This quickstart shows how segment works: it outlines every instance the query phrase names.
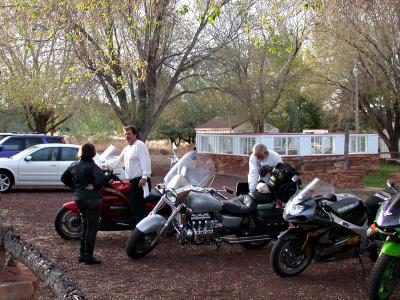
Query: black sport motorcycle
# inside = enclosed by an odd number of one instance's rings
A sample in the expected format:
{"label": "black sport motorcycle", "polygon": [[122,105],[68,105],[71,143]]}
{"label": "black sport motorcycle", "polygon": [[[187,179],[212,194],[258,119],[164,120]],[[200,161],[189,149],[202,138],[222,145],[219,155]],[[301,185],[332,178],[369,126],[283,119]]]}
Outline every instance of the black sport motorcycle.
{"label": "black sport motorcycle", "polygon": [[366,204],[356,196],[351,194],[334,194],[334,187],[316,178],[290,199],[285,208],[283,218],[294,226],[280,235],[272,250],[270,259],[274,272],[283,277],[289,277],[297,275],[306,269],[312,260],[318,262],[360,257],[363,252],[369,251],[371,259],[377,259],[377,250],[382,243],[379,238],[369,227],[376,215],[371,215],[371,211],[375,211],[374,207],[378,205],[382,199],[375,198],[376,202],[370,201]]}

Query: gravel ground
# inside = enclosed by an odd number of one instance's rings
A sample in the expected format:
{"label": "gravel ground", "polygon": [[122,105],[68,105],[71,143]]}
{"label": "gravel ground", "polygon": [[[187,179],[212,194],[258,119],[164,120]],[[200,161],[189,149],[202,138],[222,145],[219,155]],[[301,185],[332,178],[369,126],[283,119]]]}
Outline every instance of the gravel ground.
{"label": "gravel ground", "polygon": [[[224,245],[218,250],[216,246],[182,246],[173,238],[162,242],[146,257],[140,260],[134,261],[126,257],[124,247],[129,235],[129,231],[109,232],[98,232],[95,253],[103,262],[103,266],[88,266],[77,263],[79,241],[65,241],[59,237],[55,231],[53,223],[55,215],[62,204],[73,199],[73,194],[64,189],[14,189],[11,193],[0,194],[0,218],[13,225],[24,240],[37,246],[43,254],[53,260],[77,282],[89,299],[270,299],[274,298],[285,299],[366,299],[367,279],[359,262],[354,259],[322,264],[313,264],[302,274],[294,278],[281,278],[272,271],[269,260],[272,243],[264,249],[255,251],[247,250],[237,245]],[[233,187],[237,178],[225,176],[217,176],[213,186],[227,185]],[[51,291],[41,283],[37,299],[54,299]],[[372,266],[368,259],[363,258],[367,275]]]}

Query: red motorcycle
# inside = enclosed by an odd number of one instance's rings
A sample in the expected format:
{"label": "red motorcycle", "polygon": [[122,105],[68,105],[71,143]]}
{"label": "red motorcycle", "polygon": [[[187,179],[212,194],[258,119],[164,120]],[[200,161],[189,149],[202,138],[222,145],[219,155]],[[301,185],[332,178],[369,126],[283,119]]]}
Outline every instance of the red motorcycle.
{"label": "red motorcycle", "polygon": [[[130,183],[126,180],[122,181],[116,175],[114,180],[109,183],[102,189],[103,197],[102,205],[99,228],[100,231],[107,231],[128,230],[132,229],[130,209]],[[80,239],[83,227],[81,221],[80,212],[74,201],[69,202],[64,204],[62,208],[58,212],[55,219],[55,228],[58,234],[63,238],[67,240],[75,239]],[[160,199],[162,195],[158,190],[153,188],[146,199],[146,206],[145,204],[146,215],[152,210]]]}

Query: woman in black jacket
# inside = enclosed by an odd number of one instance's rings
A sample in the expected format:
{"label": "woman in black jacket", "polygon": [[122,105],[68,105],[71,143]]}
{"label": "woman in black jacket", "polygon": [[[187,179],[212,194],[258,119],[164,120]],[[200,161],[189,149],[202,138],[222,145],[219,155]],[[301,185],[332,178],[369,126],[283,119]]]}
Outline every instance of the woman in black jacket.
{"label": "woman in black jacket", "polygon": [[81,238],[80,254],[78,262],[88,264],[101,264],[101,261],[93,257],[94,248],[96,236],[98,229],[101,208],[102,198],[101,188],[110,180],[111,175],[104,175],[103,171],[95,163],[93,158],[96,154],[94,145],[90,143],[85,143],[80,148],[78,154],[79,160],[71,164],[62,175],[61,180],[64,184],[75,191],[75,201],[80,211],[83,224],[83,230]]}

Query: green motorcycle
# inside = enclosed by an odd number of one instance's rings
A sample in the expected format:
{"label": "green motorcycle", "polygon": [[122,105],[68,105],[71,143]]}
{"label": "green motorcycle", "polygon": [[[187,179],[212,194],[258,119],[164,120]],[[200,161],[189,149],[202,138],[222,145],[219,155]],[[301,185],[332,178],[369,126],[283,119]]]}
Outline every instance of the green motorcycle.
{"label": "green motorcycle", "polygon": [[399,189],[395,187],[392,181],[388,179],[388,186],[396,192],[390,199],[382,204],[378,212],[375,223],[375,229],[388,236],[382,248],[378,259],[375,263],[369,277],[369,287],[368,294],[370,299],[388,299],[394,291],[400,280],[400,194]]}

